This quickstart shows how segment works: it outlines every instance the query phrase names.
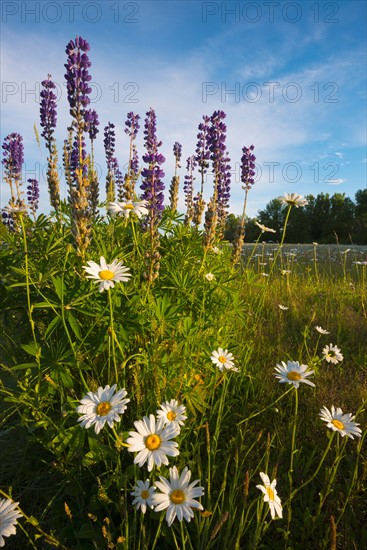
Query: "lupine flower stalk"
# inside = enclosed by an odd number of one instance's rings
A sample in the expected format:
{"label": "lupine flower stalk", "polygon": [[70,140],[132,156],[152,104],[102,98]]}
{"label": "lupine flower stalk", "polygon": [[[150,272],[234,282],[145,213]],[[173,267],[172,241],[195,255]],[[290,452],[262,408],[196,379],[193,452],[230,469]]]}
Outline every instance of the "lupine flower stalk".
{"label": "lupine flower stalk", "polygon": [[194,214],[193,203],[193,183],[195,179],[193,174],[196,164],[195,156],[194,155],[187,158],[186,163],[186,174],[184,178],[184,183],[183,190],[184,188],[186,211],[185,220],[185,224],[189,225],[192,219]]}
{"label": "lupine flower stalk", "polygon": [[180,163],[181,158],[182,154],[182,146],[179,142],[175,142],[173,148],[175,159],[175,172],[173,178],[172,176],[171,184],[169,192],[170,196],[170,208],[175,211],[177,210],[178,198],[180,178],[178,174],[178,169],[181,168]]}
{"label": "lupine flower stalk", "polygon": [[86,132],[88,132],[91,143],[91,151],[89,167],[89,196],[88,198],[92,216],[95,217],[98,211],[99,185],[97,174],[94,163],[94,141],[99,131],[98,127],[99,125],[98,115],[96,111],[89,108],[84,114],[85,124],[85,128]]}
{"label": "lupine flower stalk", "polygon": [[104,146],[107,165],[106,190],[106,194],[107,202],[114,202],[115,198],[115,171],[118,166],[117,160],[114,156],[115,150],[115,144],[116,140],[115,133],[115,126],[113,123],[109,122],[107,126],[104,129]]}
{"label": "lupine flower stalk", "polygon": [[[72,167],[71,171],[74,175],[70,191],[69,201],[72,214],[72,230],[78,255],[84,258],[90,241],[91,225],[90,192],[90,183],[88,175],[89,158],[85,155],[83,133],[88,126],[85,117],[90,100],[88,96],[92,90],[89,85],[92,78],[88,71],[91,65],[87,53],[90,47],[87,41],[80,37],[69,42],[66,47],[67,61],[65,65],[66,71],[65,77],[67,82],[67,94],[70,107],[70,113],[73,118],[71,126],[76,135],[76,145],[74,149],[74,158],[69,157],[68,161]],[[75,150],[79,153],[75,156]]]}
{"label": "lupine flower stalk", "polygon": [[214,178],[214,190],[213,195],[209,203],[205,218],[205,225],[204,223],[205,232],[204,241],[206,249],[211,247],[215,241],[217,229],[218,221],[220,230],[224,227],[230,191],[230,170],[228,154],[225,146],[226,136],[226,126],[223,121],[227,115],[222,111],[215,111],[210,119],[211,123],[209,130],[207,139],[209,144],[210,158],[212,162]]}
{"label": "lupine flower stalk", "polygon": [[2,212],[2,222],[12,230],[18,229],[18,213],[26,210],[26,204],[22,198],[23,192],[21,189],[22,182],[21,181],[22,166],[24,161],[24,156],[23,139],[21,135],[17,133],[12,133],[7,136],[2,144],[3,156],[2,163],[4,167],[4,181],[9,184],[11,195],[8,204]]}
{"label": "lupine flower stalk", "polygon": [[165,161],[165,157],[159,153],[159,147],[163,144],[156,138],[156,116],[155,111],[151,108],[146,114],[144,129],[144,141],[147,152],[143,157],[143,160],[148,166],[142,170],[142,181],[141,188],[143,192],[141,199],[145,201],[148,209],[148,214],[143,225],[143,229],[149,231],[150,237],[150,249],[146,255],[146,270],[144,276],[150,284],[158,277],[160,255],[158,250],[159,246],[159,239],[158,226],[162,215],[164,198],[163,192],[165,188],[164,184],[162,180],[165,174],[160,167]]}
{"label": "lupine flower stalk", "polygon": [[39,203],[39,184],[37,180],[38,179],[28,179],[27,181],[29,185],[27,187],[27,192],[28,204],[31,211],[35,219]]}
{"label": "lupine flower stalk", "polygon": [[194,198],[193,207],[194,211],[193,216],[193,223],[198,227],[201,222],[203,213],[205,209],[205,201],[203,200],[203,196],[205,176],[209,167],[210,154],[208,138],[209,130],[210,117],[206,115],[203,115],[203,122],[199,124],[198,129],[199,131],[197,135],[198,140],[195,152],[195,160],[196,160],[201,178],[200,190]]}
{"label": "lupine flower stalk", "polygon": [[22,200],[21,181],[22,166],[24,161],[24,154],[23,139],[21,135],[17,133],[10,133],[4,140],[2,145],[3,155],[2,163],[4,167],[4,180],[10,187],[11,197],[9,201],[10,207],[20,206],[24,206],[24,201]]}
{"label": "lupine flower stalk", "polygon": [[254,144],[249,147],[244,146],[242,150],[243,154],[241,158],[241,177],[242,187],[245,191],[245,196],[242,217],[239,225],[234,243],[232,259],[234,265],[240,262],[245,235],[245,224],[247,200],[248,193],[254,183],[255,169],[255,163],[256,157],[253,153],[254,149]]}
{"label": "lupine flower stalk", "polygon": [[133,201],[135,198],[135,185],[139,175],[139,160],[135,142],[138,131],[140,127],[139,123],[140,117],[139,115],[132,112],[128,112],[124,132],[130,137],[129,152],[129,156],[128,169],[125,175],[123,186],[119,193],[119,201]]}

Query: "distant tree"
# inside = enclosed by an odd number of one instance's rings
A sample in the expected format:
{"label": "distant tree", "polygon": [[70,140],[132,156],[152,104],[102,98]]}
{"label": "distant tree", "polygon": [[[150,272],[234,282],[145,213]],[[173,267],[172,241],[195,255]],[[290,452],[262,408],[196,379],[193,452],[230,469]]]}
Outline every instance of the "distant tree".
{"label": "distant tree", "polygon": [[328,193],[320,193],[316,198],[312,195],[308,196],[307,214],[309,221],[309,229],[311,240],[314,242],[323,243],[327,243],[335,241],[335,237],[333,234],[332,224],[330,219],[331,203],[330,197]]}
{"label": "distant tree", "polygon": [[351,242],[351,235],[354,223],[355,206],[352,200],[344,195],[346,194],[336,193],[331,197],[331,207],[330,212],[331,224],[334,237],[337,236],[339,243],[346,243]]}
{"label": "distant tree", "polygon": [[232,243],[234,242],[236,235],[237,229],[240,223],[241,218],[240,216],[236,216],[233,214],[229,214],[226,219],[226,221],[223,235],[224,239]]}
{"label": "distant tree", "polygon": [[356,243],[367,244],[367,188],[362,190],[358,190],[355,195],[355,221],[353,234],[353,238]]}

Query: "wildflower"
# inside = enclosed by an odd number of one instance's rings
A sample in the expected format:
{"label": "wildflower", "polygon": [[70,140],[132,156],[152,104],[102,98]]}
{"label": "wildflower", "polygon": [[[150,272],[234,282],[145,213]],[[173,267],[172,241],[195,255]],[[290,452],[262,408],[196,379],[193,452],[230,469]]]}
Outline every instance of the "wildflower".
{"label": "wildflower", "polygon": [[132,213],[136,214],[139,219],[144,215],[148,214],[148,210],[146,207],[146,201],[135,202],[131,201],[124,202],[112,202],[108,204],[108,210],[111,215],[116,215],[126,217],[124,218],[129,218],[130,214]]}
{"label": "wildflower", "polygon": [[23,515],[15,509],[19,504],[18,502],[14,502],[9,499],[0,499],[0,547],[5,546],[5,542],[3,537],[7,537],[11,535],[16,534],[16,527],[17,519]]}
{"label": "wildflower", "polygon": [[93,283],[99,283],[99,291],[102,292],[114,287],[114,282],[126,282],[131,276],[127,267],[123,266],[121,262],[114,260],[111,264],[107,264],[104,257],[100,257],[100,265],[93,261],[88,261],[87,263],[89,267],[83,265],[83,269],[88,273],[87,278],[96,279]]}
{"label": "wildflower", "polygon": [[170,481],[160,475],[160,481],[155,482],[156,487],[160,489],[161,493],[155,493],[152,497],[152,501],[155,507],[155,511],[158,512],[167,508],[166,516],[166,520],[169,527],[171,526],[176,516],[180,522],[184,519],[189,523],[194,516],[193,509],[203,510],[202,506],[195,498],[202,496],[205,493],[203,487],[194,487],[201,480],[196,480],[189,485],[191,473],[186,466],[183,470],[180,477],[176,465],[170,469]]}
{"label": "wildflower", "polygon": [[149,212],[149,223],[156,225],[162,217],[162,212],[164,209],[164,192],[165,186],[163,180],[165,174],[161,167],[166,159],[158,150],[163,143],[157,139],[156,132],[156,112],[151,108],[146,114],[144,129],[144,141],[147,153],[142,156],[143,160],[148,166],[142,170],[142,183],[140,187],[143,192],[143,199],[147,201],[147,205]]}
{"label": "wildflower", "polygon": [[361,437],[361,430],[358,423],[353,422],[355,417],[350,413],[345,413],[344,415],[340,407],[336,409],[333,405],[330,412],[325,405],[320,411],[319,415],[323,421],[327,422],[327,427],[331,428],[334,431],[338,431],[343,438],[346,435],[354,440],[354,435],[357,437]]}
{"label": "wildflower", "polygon": [[289,307],[287,306],[281,305],[283,304],[278,304],[278,306],[281,310],[285,310],[284,311],[289,309]]}
{"label": "wildflower", "polygon": [[184,405],[179,405],[177,400],[171,398],[170,402],[166,401],[165,403],[161,404],[161,409],[157,410],[157,416],[158,420],[162,418],[164,419],[164,424],[171,424],[177,426],[179,429],[181,424],[182,426],[187,418],[185,415],[186,409]]}
{"label": "wildflower", "polygon": [[211,361],[217,366],[220,371],[223,371],[224,368],[228,370],[232,370],[238,373],[239,369],[234,367],[234,361],[233,363],[234,358],[232,353],[228,352],[228,350],[223,350],[222,348],[218,348],[218,350],[212,352]]}
{"label": "wildflower", "polygon": [[221,249],[220,251],[219,247],[215,246],[213,246],[211,250],[212,250],[213,253],[217,255],[221,254]]}
{"label": "wildflower", "polygon": [[330,334],[330,332],[324,329],[320,326],[315,326],[316,332],[317,330],[320,334],[327,335],[325,334]]}
{"label": "wildflower", "polygon": [[276,486],[276,478],[270,483],[269,477],[264,473],[260,471],[260,476],[262,480],[264,485],[256,485],[256,489],[257,488],[264,493],[264,502],[268,502],[272,518],[273,520],[277,514],[278,518],[282,518],[282,508],[281,501],[279,497],[275,488]]}
{"label": "wildflower", "polygon": [[314,373],[314,370],[307,371],[308,367],[307,365],[299,365],[299,361],[288,361],[286,365],[283,361],[281,365],[277,364],[276,369],[277,373],[274,377],[278,378],[280,383],[288,383],[293,384],[295,388],[298,388],[301,381],[311,386],[316,386],[306,378]]}
{"label": "wildflower", "polygon": [[123,389],[119,390],[115,395],[116,383],[111,388],[107,384],[105,388],[99,387],[96,392],[89,392],[81,399],[80,404],[76,410],[82,415],[78,420],[81,424],[81,426],[87,429],[94,425],[95,432],[97,435],[104,426],[106,422],[112,428],[115,422],[120,422],[121,419],[119,415],[122,415],[126,409],[126,405],[131,399],[125,399],[127,392]]}
{"label": "wildflower", "polygon": [[262,224],[256,221],[255,224],[260,228],[262,233],[267,232],[277,233],[276,232],[276,230],[269,228]]}
{"label": "wildflower", "polygon": [[282,269],[281,272],[281,273],[283,276],[288,275],[292,272],[289,270]]}
{"label": "wildflower", "polygon": [[205,273],[205,278],[210,282],[215,279],[215,275],[211,273],[207,273],[206,275]]}
{"label": "wildflower", "polygon": [[150,481],[148,480],[144,481],[138,480],[134,487],[134,491],[129,494],[135,498],[132,503],[138,511],[140,507],[142,513],[145,514],[148,505],[152,510],[154,507],[152,500],[153,494],[155,490],[155,486],[150,486]]}
{"label": "wildflower", "polygon": [[322,352],[326,361],[330,363],[336,364],[339,362],[343,361],[343,356],[340,350],[337,346],[333,346],[333,344],[330,344],[330,346],[326,345],[323,350]]}
{"label": "wildflower", "polygon": [[295,193],[288,194],[286,193],[282,196],[278,197],[278,200],[282,202],[284,204],[286,204],[290,206],[294,206],[298,208],[300,206],[302,207],[307,205],[308,204],[308,200],[303,198],[302,196]]}
{"label": "wildflower", "polygon": [[148,471],[152,471],[154,463],[159,467],[163,464],[168,466],[168,460],[167,456],[179,456],[178,444],[170,440],[177,436],[180,430],[177,426],[172,423],[165,426],[163,417],[157,421],[152,413],[149,418],[144,415],[143,420],[133,422],[137,432],[129,432],[130,437],[125,441],[129,446],[129,452],[138,452],[134,460],[134,464],[138,464],[140,468],[148,460]]}

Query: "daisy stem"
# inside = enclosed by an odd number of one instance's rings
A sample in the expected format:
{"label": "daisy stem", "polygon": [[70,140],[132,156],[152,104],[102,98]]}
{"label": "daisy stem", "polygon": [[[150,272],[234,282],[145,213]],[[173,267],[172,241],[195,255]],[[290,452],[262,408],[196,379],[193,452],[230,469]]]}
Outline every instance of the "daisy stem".
{"label": "daisy stem", "polygon": [[[109,335],[109,337],[112,349],[112,359],[114,367],[115,375],[115,383],[118,384],[118,371],[116,362],[115,347],[115,339],[116,337],[114,329],[113,307],[112,302],[111,292],[108,291],[108,296],[110,316]],[[110,380],[110,356],[109,359],[109,365],[108,380]]]}
{"label": "daisy stem", "polygon": [[20,219],[22,230],[25,262],[26,284],[27,301],[28,311],[28,315],[32,333],[33,339],[35,345],[36,351],[36,359],[38,367],[38,381],[37,388],[39,389],[40,384],[41,380],[41,371],[40,360],[41,350],[37,342],[35,331],[35,324],[32,315],[33,307],[31,303],[30,290],[29,264],[28,261],[28,252],[27,237],[22,213],[20,213]]}
{"label": "daisy stem", "polygon": [[129,445],[122,440],[118,434],[114,426],[112,426],[112,431],[115,437],[117,442],[119,446],[120,445],[124,447],[129,447]]}
{"label": "daisy stem", "polygon": [[293,491],[291,495],[292,498],[300,491],[310,483],[314,480],[320,470],[323,463],[329,451],[336,432],[334,431],[333,431],[329,440],[329,442],[326,448],[318,466],[315,471],[310,478],[303,483],[295,489]]}
{"label": "daisy stem", "polygon": [[282,250],[283,245],[286,233],[286,230],[290,213],[293,205],[289,205],[284,224],[283,228],[281,241],[279,245],[276,253],[274,257],[272,265],[270,269],[268,281],[269,284],[269,281],[270,276],[273,272],[279,255]]}
{"label": "daisy stem", "polygon": [[134,250],[137,252],[139,257],[140,257],[141,259],[142,255],[139,248],[139,243],[136,232],[136,224],[133,220],[131,223],[131,226],[133,235],[134,245],[135,243]]}
{"label": "daisy stem", "polygon": [[[336,456],[334,461],[330,469],[331,470],[331,474],[327,483],[326,489],[322,494],[320,491],[320,502],[315,516],[314,517],[314,522],[319,515],[327,497],[330,492],[330,488],[334,480],[340,463],[343,457],[343,452],[345,448],[347,439],[343,440],[343,441],[342,449],[338,448]],[[339,432],[338,434],[338,442],[340,442]]]}
{"label": "daisy stem", "polygon": [[154,550],[158,541],[159,536],[161,532],[162,525],[164,517],[164,514],[161,514],[158,527],[156,533],[151,550]]}
{"label": "daisy stem", "polygon": [[278,398],[269,405],[259,411],[258,412],[251,415],[240,422],[236,425],[238,426],[243,423],[259,415],[270,408],[271,408],[279,401],[285,396],[293,390],[293,386],[292,386]]}
{"label": "daisy stem", "polygon": [[298,405],[298,389],[294,387],[295,391],[295,396],[294,417],[293,428],[292,432],[291,451],[290,464],[290,468],[288,472],[289,484],[290,489],[289,491],[290,495],[288,503],[288,521],[287,525],[286,540],[289,533],[292,514],[291,504],[293,496],[292,492],[293,482],[294,457],[294,456],[297,451],[295,448],[296,431],[297,427]]}
{"label": "daisy stem", "polygon": [[[59,548],[63,550],[67,550],[67,547],[66,547],[52,535],[47,533],[41,528],[39,523],[37,519],[33,516],[29,516],[17,505],[17,509],[27,521],[29,523],[44,537],[46,542],[51,546]],[[6,493],[0,489],[0,495],[12,501],[14,500]],[[22,528],[23,532],[25,530]]]}

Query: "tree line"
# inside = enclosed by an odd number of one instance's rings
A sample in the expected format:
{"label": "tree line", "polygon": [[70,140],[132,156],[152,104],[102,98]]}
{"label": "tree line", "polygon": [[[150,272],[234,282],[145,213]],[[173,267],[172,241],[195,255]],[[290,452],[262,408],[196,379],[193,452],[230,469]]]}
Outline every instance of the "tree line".
{"label": "tree line", "polygon": [[[331,196],[327,193],[320,193],[316,197],[311,194],[306,196],[308,204],[301,208],[292,208],[286,230],[285,243],[309,243],[316,242],[320,244],[325,244],[338,242],[342,244],[354,243],[359,244],[367,244],[367,189],[356,191],[355,202],[343,193],[335,193]],[[265,232],[261,234],[260,241],[271,242],[276,242],[281,240],[287,210],[278,199],[272,199],[264,209],[259,211],[256,218],[246,218],[246,242],[252,242],[257,240],[261,229],[257,226],[256,222],[275,230],[275,233]],[[230,213],[227,219],[224,238],[233,243],[236,234],[236,230],[240,222],[240,217]]]}

